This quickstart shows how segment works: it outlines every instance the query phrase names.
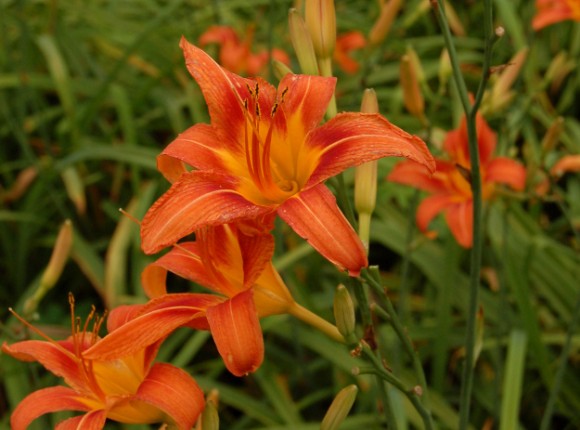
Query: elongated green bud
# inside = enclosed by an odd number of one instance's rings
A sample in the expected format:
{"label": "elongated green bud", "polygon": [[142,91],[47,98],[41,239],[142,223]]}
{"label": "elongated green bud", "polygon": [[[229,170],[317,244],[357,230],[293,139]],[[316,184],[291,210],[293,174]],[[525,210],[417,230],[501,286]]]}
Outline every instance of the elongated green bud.
{"label": "elongated green bud", "polygon": [[216,406],[213,401],[207,401],[203,412],[201,418],[201,430],[219,430],[219,417]]}
{"label": "elongated green bud", "polygon": [[318,58],[328,58],[332,57],[335,48],[336,40],[336,18],[334,0],[307,0],[305,7],[305,21],[310,33],[315,51]]}
{"label": "elongated green bud", "polygon": [[348,414],[354,403],[358,390],[357,385],[349,385],[341,390],[335,397],[324,418],[321,424],[320,430],[337,430]]}
{"label": "elongated green bud", "polygon": [[339,331],[348,342],[350,343],[355,332],[356,321],[354,304],[347,289],[346,289],[344,285],[339,285],[336,290],[333,307],[336,325]]}
{"label": "elongated green bud", "polygon": [[294,7],[289,10],[289,28],[290,36],[301,70],[304,74],[315,75],[319,75],[317,61],[313,44],[309,31],[303,19]]}

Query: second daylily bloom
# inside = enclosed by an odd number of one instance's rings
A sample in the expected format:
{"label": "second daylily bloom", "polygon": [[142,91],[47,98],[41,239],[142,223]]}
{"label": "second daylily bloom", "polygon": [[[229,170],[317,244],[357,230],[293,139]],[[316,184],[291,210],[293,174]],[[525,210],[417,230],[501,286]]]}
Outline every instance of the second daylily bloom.
{"label": "second daylily bloom", "polygon": [[335,50],[334,48],[333,59],[345,73],[354,74],[359,70],[360,66],[359,62],[352,58],[349,54],[353,51],[363,49],[366,45],[366,41],[362,33],[358,31],[351,31],[337,36]]}
{"label": "second daylily bloom", "polygon": [[[82,330],[73,314],[72,319],[73,335],[64,341],[52,340],[31,326],[33,330],[46,337],[47,341],[31,340],[2,345],[2,352],[23,361],[38,362],[51,372],[64,379],[69,387],[59,386],[40,389],[30,394],[16,407],[11,417],[11,430],[26,430],[32,421],[47,413],[62,411],[80,411],[86,413],[61,422],[56,426],[57,430],[74,430],[78,429],[97,430],[104,428],[107,419],[129,424],[167,423],[181,430],[191,429],[204,407],[204,396],[197,384],[187,372],[166,363],[153,363],[159,347],[159,341],[146,347],[137,349],[128,355],[109,360],[88,359],[82,355],[87,349],[104,341],[96,335],[103,319],[96,318],[94,328],[89,332],[88,325],[94,314],[90,315]],[[126,319],[125,310],[120,307],[115,318],[108,319],[108,329],[112,331]]]}
{"label": "second daylily bloom", "polygon": [[536,31],[548,26],[562,21],[569,20],[580,21],[580,0],[536,0],[536,4],[537,12],[532,21],[532,26]]}
{"label": "second daylily bloom", "polygon": [[[437,170],[431,177],[426,175],[421,167],[413,162],[403,162],[396,165],[388,177],[390,181],[413,186],[432,194],[421,202],[417,211],[417,223],[421,231],[426,232],[430,222],[439,212],[444,212],[447,223],[458,243],[465,248],[472,247],[472,235],[473,199],[470,182],[470,164],[466,122],[464,118],[459,128],[448,132],[444,144],[444,149],[449,158],[445,160],[437,159]],[[481,115],[477,115],[477,133],[482,181],[482,192],[483,200],[490,200],[495,193],[496,184],[505,184],[517,191],[524,190],[526,179],[526,170],[520,163],[505,157],[492,157],[497,143],[496,136]]]}
{"label": "second daylily bloom", "polygon": [[[253,28],[249,27],[244,41],[240,40],[233,28],[226,26],[211,26],[200,36],[199,43],[202,46],[213,43],[220,45],[219,54],[219,61],[222,66],[234,73],[246,73],[250,75],[256,75],[262,72],[270,58],[270,54],[264,50],[256,53],[252,53]],[[283,51],[279,49],[273,49],[271,54],[273,58],[289,66],[290,61],[288,55]]]}
{"label": "second daylily bloom", "polygon": [[[262,79],[245,79],[223,69],[201,50],[183,39],[181,43],[188,69],[200,86],[208,105],[211,124],[197,124],[183,133],[164,150],[158,159],[159,170],[174,184],[150,209],[143,219],[141,230],[143,250],[147,253],[154,253],[186,236],[202,226],[229,223],[277,212],[294,230],[329,260],[352,275],[357,275],[367,263],[364,249],[356,234],[338,208],[334,196],[322,182],[349,167],[386,156],[409,157],[433,171],[435,164],[424,142],[393,125],[379,114],[343,113],[319,127],[335,88],[335,78],[288,74],[281,80],[278,91]],[[188,172],[183,163],[197,169]]]}
{"label": "second daylily bloom", "polygon": [[[269,315],[284,313],[295,304],[285,285],[271,263],[274,246],[273,237],[268,230],[271,220],[264,220],[265,227],[260,223],[243,223],[204,228],[196,232],[196,241],[180,243],[158,260],[146,267],[142,275],[143,286],[151,301],[144,305],[133,306],[129,321],[106,338],[104,342],[88,351],[89,357],[110,358],[125,355],[165,337],[179,326],[185,325],[197,329],[209,329],[226,366],[234,375],[239,376],[255,371],[263,360],[264,351],[263,336],[258,318]],[[168,294],[165,282],[168,271],[207,287],[219,295],[192,293]]]}

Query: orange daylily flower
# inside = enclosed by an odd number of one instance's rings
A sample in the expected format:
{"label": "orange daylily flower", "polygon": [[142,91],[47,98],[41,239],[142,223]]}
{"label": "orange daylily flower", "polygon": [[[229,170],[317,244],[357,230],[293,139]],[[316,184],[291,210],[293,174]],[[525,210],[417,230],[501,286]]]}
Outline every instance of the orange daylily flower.
{"label": "orange daylily flower", "polygon": [[[126,356],[110,360],[88,359],[82,355],[89,348],[103,341],[97,334],[103,319],[95,317],[93,330],[87,331],[89,323],[94,317],[94,312],[90,315],[82,330],[73,312],[72,321],[74,334],[64,341],[55,341],[31,326],[31,329],[45,337],[47,341],[33,340],[22,341],[10,345],[3,343],[2,351],[22,361],[37,361],[52,373],[63,378],[69,387],[59,386],[40,389],[28,395],[15,409],[11,417],[11,430],[26,430],[32,421],[47,413],[70,410],[87,413],[62,421],[56,426],[56,430],[98,430],[103,428],[107,419],[129,424],[169,423],[182,430],[190,430],[195,423],[205,404],[203,393],[191,376],[183,370],[166,363],[153,363],[161,342],[137,350]],[[108,330],[113,331],[126,317],[122,308],[117,311],[117,317],[108,320]]]}
{"label": "orange daylily flower", "polygon": [[[219,44],[219,62],[225,68],[234,73],[246,73],[250,75],[257,75],[261,73],[270,59],[270,53],[264,50],[257,53],[252,53],[253,28],[249,27],[247,31],[245,40],[242,42],[232,27],[225,26],[211,26],[200,36],[199,43],[201,47],[214,43]],[[291,64],[287,54],[280,49],[274,48],[271,53],[273,59],[277,60],[287,65]]]}
{"label": "orange daylily flower", "polygon": [[580,0],[536,0],[536,4],[537,12],[532,21],[532,27],[537,31],[547,26],[566,20],[580,21]]}
{"label": "orange daylily flower", "polygon": [[[293,229],[331,262],[355,276],[367,263],[364,248],[357,235],[338,208],[334,196],[322,182],[349,167],[386,156],[401,156],[410,158],[434,170],[434,161],[424,142],[396,127],[378,114],[341,113],[322,126],[317,126],[322,119],[335,88],[335,79],[317,76],[287,74],[282,80],[278,90],[260,78],[253,80],[242,78],[220,67],[206,53],[182,39],[181,46],[184,51],[187,67],[200,86],[209,108],[211,124],[197,124],[185,131],[158,156],[158,168],[174,184],[147,212],[141,226],[142,248],[148,255],[174,243],[202,226],[229,223],[277,212]],[[183,162],[197,169],[186,171]]]}
{"label": "orange daylily flower", "polygon": [[[468,248],[472,246],[473,218],[473,198],[469,178],[471,165],[469,155],[466,121],[464,117],[459,128],[448,132],[444,144],[444,149],[448,156],[446,160],[436,158],[437,168],[432,177],[428,176],[415,162],[403,162],[396,165],[388,177],[388,180],[418,188],[432,194],[422,201],[417,210],[416,220],[420,230],[426,233],[430,222],[439,212],[444,212],[448,224],[454,237],[461,246]],[[526,179],[526,170],[520,163],[505,157],[492,157],[497,143],[496,135],[487,124],[482,116],[477,114],[476,123],[482,182],[482,197],[484,201],[491,199],[495,193],[496,184],[505,184],[517,191],[524,190]]]}
{"label": "orange daylily flower", "polygon": [[362,33],[358,31],[351,31],[337,36],[335,48],[333,56],[334,61],[338,64],[341,69],[347,73],[352,74],[356,73],[361,65],[349,55],[350,52],[364,48],[366,45],[366,41]]}
{"label": "orange daylily flower", "polygon": [[[135,306],[129,322],[108,336],[106,340],[86,353],[91,357],[109,358],[127,354],[165,337],[177,327],[184,325],[197,329],[209,329],[228,370],[236,376],[241,376],[256,370],[263,361],[264,347],[259,318],[270,315],[285,313],[294,301],[271,262],[274,246],[273,237],[269,232],[271,218],[264,223],[245,223],[204,228],[196,232],[196,241],[181,243],[155,262],[146,267],[142,276],[144,290],[152,300],[148,304]],[[207,287],[219,295],[191,293],[168,294],[165,282],[168,271]]]}

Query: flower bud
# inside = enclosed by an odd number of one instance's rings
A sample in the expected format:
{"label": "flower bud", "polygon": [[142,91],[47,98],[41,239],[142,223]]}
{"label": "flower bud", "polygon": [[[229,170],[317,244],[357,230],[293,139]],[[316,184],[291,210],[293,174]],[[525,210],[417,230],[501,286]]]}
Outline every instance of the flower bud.
{"label": "flower bud", "polygon": [[310,33],[315,52],[319,58],[328,58],[332,57],[334,51],[336,40],[336,18],[334,0],[307,0],[305,7],[305,21]]}
{"label": "flower bud", "polygon": [[441,53],[439,64],[438,77],[439,79],[440,93],[444,92],[445,85],[446,85],[449,79],[452,74],[452,68],[450,58],[447,49],[443,49]]}
{"label": "flower bud", "polygon": [[318,66],[312,40],[305,22],[296,10],[292,8],[289,11],[289,28],[290,36],[301,70],[305,74],[314,75],[318,75]]}
{"label": "flower bud", "polygon": [[337,430],[344,420],[350,411],[358,393],[358,389],[356,385],[349,385],[341,390],[335,397],[322,422],[320,428],[322,430]]}
{"label": "flower bud", "polygon": [[563,176],[562,175],[567,172],[580,172],[580,155],[567,155],[558,160],[550,170],[550,175],[557,177]]}
{"label": "flower bud", "polygon": [[409,55],[405,55],[401,58],[400,67],[400,80],[403,91],[403,99],[405,106],[410,113],[423,121],[424,117],[424,101],[419,84],[417,71]]}
{"label": "flower bud", "polygon": [[[371,161],[355,167],[355,188],[354,192],[355,208],[359,216],[359,236],[365,247],[368,251],[370,236],[370,226],[371,216],[375,208],[376,203],[377,185],[377,175],[378,161]],[[378,113],[379,109],[376,94],[373,89],[366,89],[364,93],[361,105],[361,112],[366,113]]]}
{"label": "flower bud", "polygon": [[383,4],[380,14],[377,20],[370,31],[368,39],[371,46],[377,46],[384,41],[391,28],[392,24],[402,5],[402,0],[390,0]]}
{"label": "flower bud", "polygon": [[273,71],[275,76],[278,80],[280,80],[287,74],[293,74],[292,70],[285,64],[283,62],[274,59],[272,62]]}
{"label": "flower bud", "polygon": [[543,137],[541,145],[542,153],[546,153],[553,149],[559,141],[564,128],[564,117],[557,117],[552,123],[548,129]]}
{"label": "flower bud", "polygon": [[71,220],[66,220],[62,225],[56,240],[50,260],[41,278],[40,283],[33,296],[26,300],[24,307],[24,315],[30,315],[36,311],[38,304],[46,294],[56,283],[61,274],[68,259],[73,239],[73,232]]}
{"label": "flower bud", "polygon": [[336,325],[339,331],[348,342],[350,337],[354,335],[356,323],[354,304],[347,289],[343,285],[339,285],[336,290],[333,307]]}
{"label": "flower bud", "polygon": [[554,57],[549,66],[544,78],[546,82],[550,83],[550,91],[553,93],[557,92],[561,86],[564,80],[570,73],[570,72],[576,68],[576,61],[568,55],[565,51],[561,51]]}
{"label": "flower bud", "polygon": [[216,406],[213,401],[207,400],[204,410],[201,416],[201,430],[219,430],[219,417]]}
{"label": "flower bud", "polygon": [[68,167],[62,171],[61,176],[65,186],[68,196],[75,206],[77,213],[84,214],[86,210],[86,200],[84,186],[83,182],[76,168],[72,167]]}

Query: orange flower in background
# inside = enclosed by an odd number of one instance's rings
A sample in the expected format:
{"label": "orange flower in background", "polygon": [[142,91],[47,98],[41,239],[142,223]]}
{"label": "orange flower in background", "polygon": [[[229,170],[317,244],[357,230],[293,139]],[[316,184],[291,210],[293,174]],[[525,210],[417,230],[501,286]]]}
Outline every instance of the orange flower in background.
{"label": "orange flower in background", "polygon": [[349,55],[352,51],[358,50],[364,48],[366,45],[366,40],[360,31],[352,31],[337,36],[335,49],[333,55],[334,61],[338,64],[341,69],[347,73],[352,74],[356,73],[359,70],[360,64]]}
{"label": "orange flower in background", "polygon": [[536,0],[536,4],[537,12],[532,21],[532,26],[536,31],[548,26],[562,21],[569,20],[580,21],[580,0]]}
{"label": "orange flower in background", "polygon": [[[148,254],[157,252],[205,225],[215,225],[256,218],[276,212],[301,236],[331,262],[355,276],[367,265],[366,253],[360,240],[339,209],[333,195],[323,182],[349,167],[386,156],[401,156],[410,158],[433,170],[434,161],[424,142],[396,127],[378,114],[343,113],[319,127],[335,88],[335,79],[316,76],[287,74],[282,80],[278,90],[260,78],[253,80],[242,78],[220,67],[204,52],[183,39],[181,45],[184,51],[187,67],[200,86],[208,105],[212,124],[197,124],[180,135],[158,156],[158,168],[174,184],[147,212],[141,226],[142,248]],[[183,163],[197,169],[188,172]]]}
{"label": "orange flower in background", "polygon": [[[273,237],[269,232],[272,217],[264,222],[246,223],[204,228],[196,232],[196,241],[181,243],[155,262],[146,267],[142,276],[144,290],[152,300],[148,304],[133,306],[130,321],[108,336],[104,341],[87,352],[90,357],[111,358],[127,354],[165,337],[177,327],[184,325],[197,329],[209,329],[228,370],[236,376],[241,376],[256,370],[262,362],[264,353],[263,337],[259,321],[260,317],[286,312],[294,302],[285,285],[271,263],[274,246]],[[190,293],[168,294],[165,282],[168,271],[207,287],[218,295]]]}
{"label": "orange flower in background", "polygon": [[[219,54],[219,63],[225,68],[234,73],[242,74],[257,75],[263,71],[270,59],[270,53],[264,50],[257,53],[251,52],[254,31],[252,27],[247,29],[245,40],[242,42],[232,27],[225,26],[211,26],[200,36],[199,43],[202,47],[212,43],[220,45]],[[273,58],[289,66],[290,62],[288,55],[284,51],[274,48],[271,53]]]}
{"label": "orange flower in background", "polygon": [[[437,168],[432,177],[428,176],[420,166],[410,161],[397,164],[387,178],[391,181],[415,187],[432,194],[422,201],[418,208],[416,218],[419,229],[426,233],[430,222],[438,213],[443,212],[450,229],[458,243],[465,248],[472,247],[473,223],[473,198],[469,179],[471,167],[470,163],[466,122],[464,117],[458,129],[448,132],[444,144],[444,149],[448,156],[448,160],[436,159]],[[477,115],[476,123],[482,182],[482,200],[490,200],[495,193],[496,184],[505,184],[517,191],[524,190],[526,179],[526,170],[520,163],[505,157],[492,157],[497,142],[495,133],[491,130],[481,115]]]}
{"label": "orange flower in background", "polygon": [[[57,430],[79,429],[98,430],[103,428],[107,419],[129,424],[167,423],[181,430],[190,430],[195,423],[205,404],[203,393],[190,375],[181,369],[165,363],[152,364],[159,347],[159,342],[137,350],[129,355],[111,360],[88,359],[82,355],[87,349],[104,341],[97,334],[103,318],[95,318],[92,332],[87,330],[89,323],[95,316],[92,312],[81,330],[73,312],[73,334],[65,341],[54,341],[33,327],[30,328],[45,337],[47,341],[31,340],[18,342],[11,345],[3,343],[2,351],[22,361],[37,361],[54,374],[63,378],[69,387],[59,386],[40,389],[27,396],[16,408],[11,417],[11,430],[25,430],[33,420],[47,413],[72,410],[86,413],[63,421],[56,426]],[[121,307],[117,312],[117,317],[108,320],[108,330],[116,330],[117,323],[126,319],[125,310]]]}

